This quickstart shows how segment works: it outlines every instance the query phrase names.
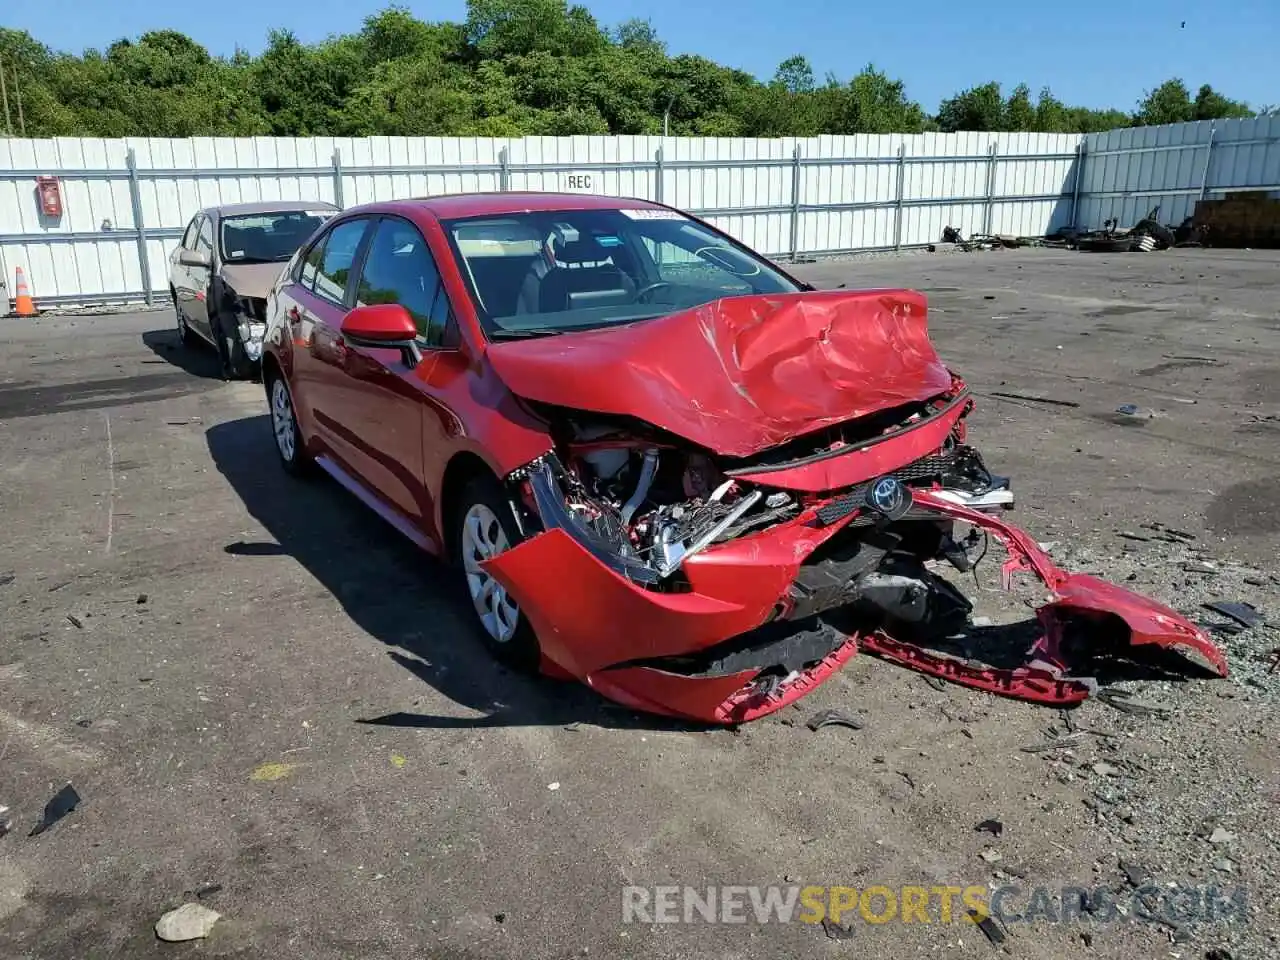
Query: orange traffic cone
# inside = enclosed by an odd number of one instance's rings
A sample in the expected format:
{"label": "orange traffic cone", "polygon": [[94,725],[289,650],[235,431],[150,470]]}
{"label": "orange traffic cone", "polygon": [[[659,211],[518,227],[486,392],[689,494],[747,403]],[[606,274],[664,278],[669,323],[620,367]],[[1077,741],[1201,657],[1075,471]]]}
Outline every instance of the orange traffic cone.
{"label": "orange traffic cone", "polygon": [[15,286],[15,302],[14,311],[17,316],[27,317],[36,315],[36,311],[22,267],[18,265],[16,269]]}

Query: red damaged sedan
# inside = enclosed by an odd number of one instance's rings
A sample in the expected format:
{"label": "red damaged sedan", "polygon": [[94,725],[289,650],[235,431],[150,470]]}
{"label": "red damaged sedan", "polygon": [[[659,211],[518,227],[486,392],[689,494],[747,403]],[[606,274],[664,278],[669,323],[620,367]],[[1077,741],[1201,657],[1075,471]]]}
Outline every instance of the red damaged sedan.
{"label": "red damaged sedan", "polygon": [[[263,374],[279,456],[291,474],[318,466],[420,546],[454,564],[475,608],[477,631],[498,659],[578,681],[627,706],[697,721],[734,724],[770,713],[810,691],[860,650],[958,683],[1046,703],[1071,704],[1090,695],[1100,658],[1180,653],[1214,674],[1226,674],[1225,659],[1203,631],[1176,612],[1088,575],[1065,573],[1026,535],[1000,518],[1014,500],[1008,481],[991,473],[965,435],[973,401],[963,381],[940,361],[928,337],[925,298],[910,290],[816,291],[705,222],[660,204],[606,197],[506,193],[451,196],[357,207],[334,217],[297,253],[272,293]],[[1003,548],[1003,579],[1031,574],[1049,600],[1025,623],[978,626],[955,573],[971,571],[993,541]]]}

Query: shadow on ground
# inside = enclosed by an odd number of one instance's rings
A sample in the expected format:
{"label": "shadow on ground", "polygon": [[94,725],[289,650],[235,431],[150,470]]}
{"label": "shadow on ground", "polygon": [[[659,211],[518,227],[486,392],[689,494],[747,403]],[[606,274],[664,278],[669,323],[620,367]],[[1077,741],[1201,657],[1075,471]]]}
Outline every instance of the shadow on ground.
{"label": "shadow on ground", "polygon": [[165,328],[144,332],[141,338],[143,342],[158,358],[194,376],[206,379],[222,380],[219,359],[215,350],[211,345],[193,336],[191,345],[184,345],[180,340],[176,329]]}
{"label": "shadow on ground", "polygon": [[453,571],[416,548],[326,476],[297,481],[279,468],[268,416],[262,415],[215,425],[205,434],[212,459],[253,516],[269,531],[275,542],[234,542],[223,548],[230,554],[253,557],[291,556],[336,597],[356,625],[389,647],[391,658],[451,700],[486,716],[466,718],[399,712],[363,719],[361,723],[418,728],[474,728],[581,723],[628,729],[692,729],[685,725],[638,713],[610,704],[584,686],[517,674],[494,663],[474,634],[469,603]]}

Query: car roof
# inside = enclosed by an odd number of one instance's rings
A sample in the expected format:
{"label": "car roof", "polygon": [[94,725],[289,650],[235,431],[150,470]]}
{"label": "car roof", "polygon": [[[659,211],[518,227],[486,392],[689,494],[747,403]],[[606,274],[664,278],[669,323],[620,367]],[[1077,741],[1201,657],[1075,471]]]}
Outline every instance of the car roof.
{"label": "car roof", "polygon": [[661,205],[640,199],[577,193],[533,192],[478,192],[435,196],[394,202],[389,205],[407,212],[407,208],[425,209],[440,219],[450,219],[476,216],[499,215],[556,210],[575,210],[662,209]]}
{"label": "car roof", "polygon": [[228,204],[206,208],[204,212],[212,216],[223,217],[252,214],[275,213],[320,209],[338,211],[338,207],[326,201],[276,200],[274,201],[265,201]]}

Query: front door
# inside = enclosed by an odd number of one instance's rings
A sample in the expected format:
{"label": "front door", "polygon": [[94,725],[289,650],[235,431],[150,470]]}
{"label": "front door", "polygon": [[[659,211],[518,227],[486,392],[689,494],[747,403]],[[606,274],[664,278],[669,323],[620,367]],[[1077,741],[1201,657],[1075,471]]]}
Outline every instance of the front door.
{"label": "front door", "polygon": [[345,355],[346,384],[343,394],[343,425],[361,457],[356,468],[362,479],[417,529],[432,537],[433,504],[424,481],[423,460],[424,416],[436,419],[437,412],[428,374],[436,365],[449,306],[433,255],[419,230],[412,223],[392,216],[377,221],[362,265],[355,296],[356,306],[392,303],[403,305],[418,324],[419,346],[427,353],[419,368],[409,366],[401,350],[349,345]]}

